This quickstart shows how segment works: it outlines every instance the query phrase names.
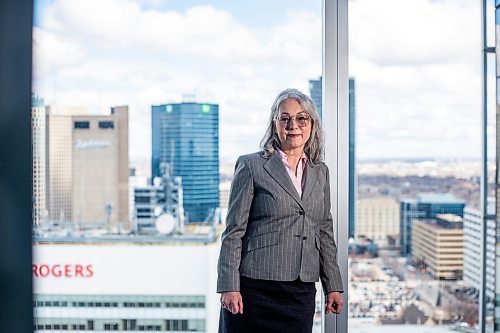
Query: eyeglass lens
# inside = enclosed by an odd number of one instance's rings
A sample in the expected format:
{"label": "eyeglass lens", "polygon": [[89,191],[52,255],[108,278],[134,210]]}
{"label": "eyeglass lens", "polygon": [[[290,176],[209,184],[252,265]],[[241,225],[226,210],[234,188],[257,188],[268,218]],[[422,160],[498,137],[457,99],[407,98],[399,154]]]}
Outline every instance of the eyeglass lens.
{"label": "eyeglass lens", "polygon": [[310,119],[309,115],[308,115],[304,113],[300,113],[292,117],[286,114],[280,115],[278,119],[281,126],[286,126],[290,123],[293,118],[296,122],[299,127],[305,127],[307,126]]}

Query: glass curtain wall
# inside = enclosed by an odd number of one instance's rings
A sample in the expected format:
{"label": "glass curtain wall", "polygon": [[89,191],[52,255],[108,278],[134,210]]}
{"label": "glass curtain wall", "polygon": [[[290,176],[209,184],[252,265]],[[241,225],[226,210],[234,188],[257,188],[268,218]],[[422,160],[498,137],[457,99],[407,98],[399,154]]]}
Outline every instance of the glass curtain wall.
{"label": "glass curtain wall", "polygon": [[[487,274],[487,293],[490,305],[494,291],[494,269],[482,270],[480,263],[482,228],[480,196],[481,154],[481,14],[479,2],[439,0],[404,1],[384,0],[380,1],[350,0],[349,5],[349,73],[353,82],[350,103],[355,119],[355,174],[354,223],[349,235],[349,332],[472,332],[478,329],[479,294],[483,275]],[[488,210],[486,218],[490,235],[495,232],[494,214],[495,210],[494,166],[491,162],[488,168]],[[486,251],[491,264],[495,255],[494,240],[490,239]],[[492,329],[491,315],[486,324]],[[489,154],[494,157],[493,145]]]}
{"label": "glass curtain wall", "polygon": [[[216,270],[221,233],[224,228],[230,186],[237,156],[257,151],[265,131],[272,102],[282,89],[293,87],[313,96],[313,81],[322,81],[322,1],[142,1],[36,0],[33,31],[34,62],[32,111],[33,161],[33,229],[34,331],[178,331],[217,332],[220,296],[216,294]],[[321,294],[319,284],[314,332],[321,331]]]}

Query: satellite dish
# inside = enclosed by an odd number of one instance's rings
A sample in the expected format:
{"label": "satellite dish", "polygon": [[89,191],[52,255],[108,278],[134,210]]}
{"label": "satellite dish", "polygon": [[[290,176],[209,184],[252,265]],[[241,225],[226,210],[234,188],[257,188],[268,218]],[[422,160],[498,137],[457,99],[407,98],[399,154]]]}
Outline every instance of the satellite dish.
{"label": "satellite dish", "polygon": [[154,209],[154,215],[155,217],[159,217],[163,212],[163,207],[161,206],[155,206]]}
{"label": "satellite dish", "polygon": [[167,235],[172,233],[174,231],[175,225],[175,218],[170,214],[166,213],[159,216],[156,220],[156,228],[159,233]]}

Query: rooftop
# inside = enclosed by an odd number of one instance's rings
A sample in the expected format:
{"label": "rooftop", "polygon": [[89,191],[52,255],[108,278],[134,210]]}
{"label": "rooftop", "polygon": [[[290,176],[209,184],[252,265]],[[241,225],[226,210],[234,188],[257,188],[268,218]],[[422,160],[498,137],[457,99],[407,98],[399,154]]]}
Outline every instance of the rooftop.
{"label": "rooftop", "polygon": [[423,193],[417,196],[417,202],[422,203],[444,203],[461,204],[465,204],[465,201],[463,200],[458,199],[451,194],[449,193]]}
{"label": "rooftop", "polygon": [[185,233],[179,234],[163,234],[159,233],[151,234],[139,234],[126,231],[108,230],[104,228],[96,228],[80,230],[74,227],[66,226],[57,228],[45,229],[39,228],[33,236],[33,244],[124,244],[128,243],[139,244],[154,244],[177,245],[205,245],[216,242],[222,231],[223,225],[213,225],[192,223],[185,226]]}
{"label": "rooftop", "polygon": [[414,223],[420,223],[426,226],[426,227],[438,232],[455,233],[455,232],[463,230],[463,229],[462,225],[455,225],[455,223],[450,223],[448,224],[446,220],[444,225],[440,223],[434,219],[423,219],[421,220],[414,220]]}
{"label": "rooftop", "polygon": [[437,214],[436,217],[441,220],[451,223],[455,223],[462,222],[463,220],[463,218],[454,214],[447,213],[449,214]]}

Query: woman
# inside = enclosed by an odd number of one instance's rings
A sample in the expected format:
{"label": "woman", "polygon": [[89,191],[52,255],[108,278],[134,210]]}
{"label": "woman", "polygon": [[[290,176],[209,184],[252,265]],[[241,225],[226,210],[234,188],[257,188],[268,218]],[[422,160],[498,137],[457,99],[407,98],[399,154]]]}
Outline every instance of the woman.
{"label": "woman", "polygon": [[272,105],[270,119],[266,133],[261,143],[263,152],[242,156],[237,161],[230,194],[228,213],[226,220],[227,227],[222,236],[222,245],[218,265],[217,293],[221,293],[221,314],[219,332],[311,332],[315,310],[315,283],[320,277],[326,298],[326,313],[340,313],[343,305],[341,276],[337,263],[331,211],[328,167],[323,162],[323,137],[318,115],[310,98],[296,89],[286,89],[279,94]]}

